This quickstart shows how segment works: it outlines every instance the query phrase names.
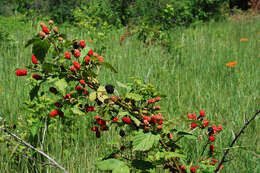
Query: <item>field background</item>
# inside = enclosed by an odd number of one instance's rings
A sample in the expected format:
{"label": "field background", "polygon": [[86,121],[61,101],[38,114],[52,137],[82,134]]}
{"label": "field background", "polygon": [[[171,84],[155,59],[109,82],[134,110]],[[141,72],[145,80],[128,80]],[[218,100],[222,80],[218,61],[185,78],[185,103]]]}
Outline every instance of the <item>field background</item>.
{"label": "field background", "polygon": [[[131,82],[131,77],[139,77],[153,83],[162,93],[167,94],[167,98],[161,104],[165,109],[167,118],[179,119],[179,123],[190,112],[198,113],[200,109],[204,109],[208,118],[215,124],[223,124],[224,131],[216,138],[216,147],[225,149],[245,122],[245,114],[247,118],[256,112],[260,107],[260,17],[242,17],[238,20],[232,19],[221,22],[210,22],[187,28],[179,28],[172,32],[173,43],[172,47],[177,47],[175,51],[169,53],[159,45],[146,46],[134,36],[125,39],[122,47],[119,43],[119,38],[125,29],[110,31],[109,38],[103,41],[103,45],[86,42],[94,47],[106,46],[106,50],[102,54],[105,59],[118,69],[119,73],[114,75],[105,69],[99,79],[105,84],[110,83],[116,86],[116,81]],[[15,77],[15,70],[30,63],[31,48],[24,48],[25,41],[40,30],[39,22],[26,21],[18,17],[0,17],[0,23],[10,34],[14,41],[5,41],[0,44],[0,115],[13,125],[26,119],[26,112],[22,110],[23,103],[28,97],[29,86],[25,86],[25,79]],[[62,151],[62,141],[47,136],[48,153],[71,172],[99,172],[95,169],[94,162],[106,152],[107,143],[115,137],[114,132],[109,132],[100,139],[96,140],[87,123],[89,117],[83,117],[79,119],[80,131],[76,134],[78,142],[71,142],[71,150]],[[226,163],[222,172],[260,173],[260,121],[258,117],[247,129],[235,145],[239,147],[233,149],[229,156],[230,162]],[[27,172],[28,168],[26,161],[21,161],[20,167],[13,167],[11,163],[15,158],[8,155],[5,144],[0,144],[0,172]],[[86,31],[67,25],[60,25],[59,29],[68,34],[70,39],[75,38],[88,40],[93,37]],[[193,157],[195,160],[199,153],[196,149],[202,143],[189,143],[189,151],[194,153]],[[225,66],[230,61],[237,61],[238,63],[234,68]],[[248,38],[247,42],[240,42],[240,38]],[[54,168],[47,168],[52,172],[60,172]],[[64,135],[61,131],[60,139]],[[190,126],[186,123],[184,128]]]}

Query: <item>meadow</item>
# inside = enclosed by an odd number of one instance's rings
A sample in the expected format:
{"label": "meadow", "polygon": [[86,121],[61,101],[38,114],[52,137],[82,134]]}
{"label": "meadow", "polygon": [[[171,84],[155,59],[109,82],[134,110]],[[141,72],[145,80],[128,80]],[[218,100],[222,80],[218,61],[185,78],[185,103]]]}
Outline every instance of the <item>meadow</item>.
{"label": "meadow", "polygon": [[[135,77],[143,79],[154,84],[161,93],[167,94],[167,98],[161,102],[161,106],[165,108],[165,114],[167,118],[176,120],[176,124],[181,124],[185,129],[190,125],[181,123],[186,116],[188,112],[197,113],[200,109],[204,109],[209,119],[213,120],[212,124],[222,124],[224,130],[218,137],[216,145],[219,149],[225,149],[233,139],[235,135],[243,125],[247,118],[253,115],[260,107],[260,22],[259,17],[242,18],[238,20],[227,19],[227,21],[211,22],[200,24],[187,28],[179,28],[171,33],[173,39],[172,44],[175,51],[169,52],[159,44],[146,46],[134,36],[126,38],[121,47],[119,43],[120,35],[125,31],[121,30],[115,30],[108,33],[108,37],[101,45],[94,42],[86,42],[92,46],[98,48],[103,46],[107,47],[102,54],[106,61],[110,62],[120,73],[114,74],[107,70],[103,70],[100,79],[103,83],[117,85],[117,81],[125,83],[129,82]],[[1,17],[0,23],[10,34],[13,40],[0,42],[0,115],[6,119],[10,124],[18,124],[26,119],[26,113],[23,109],[23,102],[28,99],[29,86],[26,86],[24,79],[15,77],[15,70],[29,63],[31,54],[30,48],[24,48],[25,41],[32,37],[31,33],[37,33],[40,27],[38,21],[26,21],[18,17],[11,17],[7,18]],[[65,135],[62,131],[59,138],[47,136],[48,153],[71,172],[98,172],[95,168],[95,162],[105,153],[110,141],[116,138],[114,132],[109,132],[100,139],[96,139],[90,129],[89,117],[85,116],[79,120],[80,131],[75,132],[77,141],[71,141],[70,150],[63,151],[61,138]],[[236,144],[229,156],[230,161],[226,163],[222,172],[228,172],[255,173],[260,172],[260,129],[259,116],[246,130]],[[8,154],[7,148],[3,142],[0,152],[0,172],[28,172],[28,165],[25,159],[17,168],[12,164],[15,158]],[[88,40],[94,36],[85,30],[66,25],[62,25],[58,27],[72,38]],[[193,152],[193,159],[197,158],[200,151],[195,150],[202,144],[194,141],[194,143],[190,143],[188,152]],[[234,67],[226,66],[227,62],[238,61]],[[48,167],[49,172],[60,172],[56,168]],[[122,88],[117,90],[124,92]]]}

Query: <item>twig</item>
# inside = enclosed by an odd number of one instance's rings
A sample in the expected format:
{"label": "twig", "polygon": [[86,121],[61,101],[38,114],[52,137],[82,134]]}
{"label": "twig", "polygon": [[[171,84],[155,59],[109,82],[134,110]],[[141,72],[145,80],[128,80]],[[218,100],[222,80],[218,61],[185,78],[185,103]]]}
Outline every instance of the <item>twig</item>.
{"label": "twig", "polygon": [[46,158],[52,163],[52,165],[60,169],[65,173],[69,173],[68,171],[59,164],[52,158],[48,155],[42,151],[34,147],[30,144],[26,142],[19,137],[15,134],[10,132],[9,130],[8,132],[8,129],[1,127],[0,128],[3,132],[7,133],[11,136],[13,137],[19,142],[29,148],[32,149]]}
{"label": "twig", "polygon": [[44,130],[41,144],[41,150],[44,150],[44,146],[45,138],[47,130],[47,118],[45,118]]}
{"label": "twig", "polygon": [[230,144],[229,148],[225,150],[222,158],[217,167],[215,171],[215,173],[218,173],[222,164],[227,161],[225,159],[230,149],[231,148],[232,148],[234,144],[242,133],[243,133],[244,129],[248,126],[251,121],[253,121],[260,112],[260,110],[258,110],[251,119],[246,122],[243,126],[240,131],[235,137],[231,144]]}

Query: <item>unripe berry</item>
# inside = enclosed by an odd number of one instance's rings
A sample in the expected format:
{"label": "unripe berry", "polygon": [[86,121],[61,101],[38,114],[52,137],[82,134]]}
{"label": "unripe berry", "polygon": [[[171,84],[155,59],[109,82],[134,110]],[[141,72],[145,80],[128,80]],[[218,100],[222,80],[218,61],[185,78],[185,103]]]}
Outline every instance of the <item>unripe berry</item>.
{"label": "unripe berry", "polygon": [[100,61],[101,63],[104,62],[104,58],[102,56],[98,56],[99,63]]}
{"label": "unripe berry", "polygon": [[154,106],[153,109],[156,110],[160,110],[160,106]]}
{"label": "unripe berry", "polygon": [[54,27],[53,30],[55,34],[58,34],[58,28],[56,27]]}
{"label": "unripe berry", "polygon": [[118,122],[119,118],[115,117],[112,119],[113,124],[114,123]]}
{"label": "unripe berry", "polygon": [[222,131],[222,129],[223,129],[221,125],[220,124],[216,130],[218,132]]}
{"label": "unripe berry", "polygon": [[70,99],[71,98],[70,94],[66,94],[64,97],[64,99]]}
{"label": "unripe berry", "polygon": [[39,37],[43,39],[44,37],[45,39],[46,34],[42,31],[41,30],[38,34]]}
{"label": "unripe berry", "polygon": [[157,130],[161,130],[162,129],[162,125],[158,125],[160,126],[157,126]]}
{"label": "unripe berry", "polygon": [[54,23],[54,21],[52,20],[50,20],[48,21],[49,25],[53,25]]}
{"label": "unripe berry", "polygon": [[192,129],[196,128],[197,126],[197,124],[193,122],[192,122],[190,126]]}
{"label": "unripe berry", "polygon": [[71,66],[70,69],[70,71],[75,72],[76,72],[76,68],[73,66]]}
{"label": "unripe berry", "polygon": [[101,117],[99,116],[95,116],[94,119],[97,120],[101,119]]}
{"label": "unripe berry", "polygon": [[162,99],[158,96],[154,98],[156,102],[161,100]]}

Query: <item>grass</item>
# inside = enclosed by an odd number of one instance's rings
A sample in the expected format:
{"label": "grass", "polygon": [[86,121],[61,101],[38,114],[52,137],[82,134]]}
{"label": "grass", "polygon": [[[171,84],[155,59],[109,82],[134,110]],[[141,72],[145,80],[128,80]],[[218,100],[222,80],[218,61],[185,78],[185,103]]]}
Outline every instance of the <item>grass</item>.
{"label": "grass", "polygon": [[[116,85],[116,81],[125,82],[131,82],[131,77],[145,78],[152,83],[163,93],[167,94],[168,98],[161,103],[164,108],[169,119],[182,119],[189,112],[198,113],[199,109],[204,109],[208,118],[215,124],[223,124],[224,132],[217,136],[216,143],[219,152],[228,146],[245,121],[244,113],[248,118],[260,109],[260,57],[259,53],[260,25],[260,19],[256,18],[249,21],[242,19],[238,21],[227,21],[215,23],[208,23],[189,28],[179,30],[171,33],[173,40],[172,45],[181,47],[178,51],[170,53],[166,51],[159,45],[145,46],[134,37],[127,38],[121,48],[119,44],[120,33],[113,31],[109,34],[109,38],[102,43],[107,48],[103,53],[104,58],[118,69],[119,74],[111,74],[108,70],[103,70],[100,79],[104,84],[111,83]],[[11,35],[15,41],[11,42],[3,41],[0,45],[0,86],[1,90],[0,95],[0,115],[4,117],[12,124],[23,121],[27,113],[22,109],[22,104],[28,97],[28,87],[22,78],[17,78],[14,74],[16,68],[23,67],[30,62],[30,48],[24,49],[24,42],[40,29],[36,23],[28,22],[16,17],[10,18],[0,17],[0,23]],[[90,130],[90,126],[87,122],[89,117],[84,117],[79,120],[80,131],[76,135],[77,141],[71,141],[70,150],[62,151],[62,139],[64,133],[57,137],[48,136],[46,143],[49,146],[47,152],[71,172],[97,172],[94,167],[95,161],[105,153],[107,144],[115,135],[111,131],[100,140],[95,140],[94,134]],[[224,172],[236,172],[255,173],[260,172],[260,127],[258,118],[248,127],[236,145],[242,148],[233,148],[230,157],[231,161],[225,164]],[[0,144],[1,148],[0,155],[0,172],[29,172],[27,161],[21,161],[20,167],[15,167],[11,164],[15,159],[10,157],[4,144]],[[60,30],[66,31],[73,38],[89,39],[91,36],[85,31],[73,27],[67,28],[61,26]],[[187,152],[193,152],[193,160],[197,159],[202,142],[188,144]],[[235,67],[228,67],[224,64],[233,61],[239,62]],[[240,42],[240,38],[248,38],[248,42]],[[57,172],[56,168],[50,168],[51,172]],[[181,125],[182,128],[187,128],[188,124]],[[92,43],[97,47],[103,46]]]}

